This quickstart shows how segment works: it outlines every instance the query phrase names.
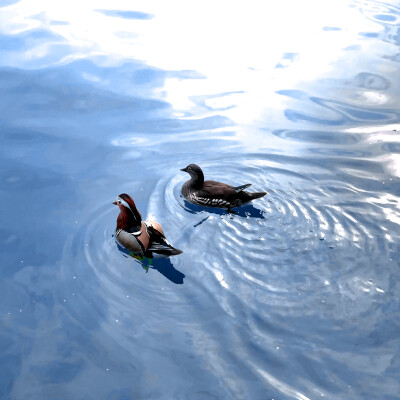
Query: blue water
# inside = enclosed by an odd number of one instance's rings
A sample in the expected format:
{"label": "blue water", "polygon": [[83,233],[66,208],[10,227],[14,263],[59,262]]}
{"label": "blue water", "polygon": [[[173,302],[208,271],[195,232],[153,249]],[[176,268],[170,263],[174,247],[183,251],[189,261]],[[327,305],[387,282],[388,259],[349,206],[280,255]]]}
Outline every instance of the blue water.
{"label": "blue water", "polygon": [[[0,325],[0,398],[16,400],[236,399],[253,400],[283,399],[400,400],[400,245],[400,9],[395,2],[316,0],[242,3],[218,2],[62,2],[2,0],[0,10],[0,207],[1,212]],[[168,239],[184,253],[171,259],[135,260],[119,249],[113,237],[118,210],[111,202],[122,192],[131,194],[143,216],[160,220]],[[252,183],[251,191],[266,190],[269,194],[232,214],[188,204],[179,192],[188,175],[179,170],[191,162],[201,166],[207,178],[238,185]]]}

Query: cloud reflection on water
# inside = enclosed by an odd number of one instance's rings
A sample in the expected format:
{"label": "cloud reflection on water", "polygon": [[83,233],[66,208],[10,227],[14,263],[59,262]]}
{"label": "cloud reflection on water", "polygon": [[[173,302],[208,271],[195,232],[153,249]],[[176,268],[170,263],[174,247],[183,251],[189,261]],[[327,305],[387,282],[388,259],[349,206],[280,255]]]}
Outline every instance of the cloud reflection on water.
{"label": "cloud reflection on water", "polygon": [[[371,42],[360,39],[359,32],[381,32],[386,25],[394,24],[392,14],[373,9],[361,12],[357,7],[349,7],[348,1],[324,2],[309,0],[300,3],[293,0],[270,3],[266,6],[264,2],[252,1],[243,9],[242,5],[226,1],[196,5],[178,1],[169,2],[155,1],[136,3],[134,10],[123,0],[113,2],[112,9],[107,1],[95,1],[60,3],[42,0],[35,2],[22,0],[0,10],[3,41],[7,49],[0,58],[3,65],[39,68],[70,62],[81,58],[90,59],[102,65],[120,65],[134,59],[166,71],[191,70],[204,75],[208,79],[192,80],[167,75],[163,87],[154,88],[156,96],[164,98],[176,112],[186,113],[195,107],[205,115],[216,110],[236,123],[247,124],[255,120],[268,121],[271,125],[278,122],[276,115],[291,102],[276,93],[284,87],[306,91],[307,83],[329,78],[337,79],[338,67],[345,69],[346,63],[356,59],[370,68],[370,60],[377,50]],[[380,98],[380,104],[391,103],[393,95],[397,100],[398,86],[389,90],[386,82],[385,97]],[[383,61],[387,77],[396,72],[389,63]],[[361,44],[361,48],[353,50],[351,57],[346,49],[350,43]],[[194,93],[209,101],[201,103],[190,101]],[[375,95],[365,94],[366,103]],[[280,20],[275,15],[285,15],[285,21]],[[345,29],[334,24],[340,20]],[[360,83],[361,73],[355,79]],[[370,19],[364,18],[369,13]]]}

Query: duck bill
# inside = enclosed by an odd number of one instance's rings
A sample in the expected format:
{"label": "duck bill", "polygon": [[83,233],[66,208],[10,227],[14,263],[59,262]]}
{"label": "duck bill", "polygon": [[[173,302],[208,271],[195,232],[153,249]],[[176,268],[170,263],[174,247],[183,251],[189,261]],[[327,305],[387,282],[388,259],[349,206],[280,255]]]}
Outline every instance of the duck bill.
{"label": "duck bill", "polygon": [[180,169],[181,171],[186,172],[187,172],[187,167]]}
{"label": "duck bill", "polygon": [[112,203],[112,204],[117,205],[117,200],[114,200]]}

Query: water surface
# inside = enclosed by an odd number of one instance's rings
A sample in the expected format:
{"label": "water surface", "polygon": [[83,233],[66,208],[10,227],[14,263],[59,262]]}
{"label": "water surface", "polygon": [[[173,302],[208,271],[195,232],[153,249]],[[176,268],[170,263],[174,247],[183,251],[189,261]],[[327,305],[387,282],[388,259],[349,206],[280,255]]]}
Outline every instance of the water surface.
{"label": "water surface", "polygon": [[[52,2],[2,1],[0,19],[1,245],[0,294],[0,399],[318,399],[399,399],[400,388],[399,327],[400,143],[399,73],[400,11],[394,2],[356,1],[282,1],[266,6],[263,1],[246,4],[165,2]],[[155,259],[142,264],[119,249],[113,237],[118,209],[110,202],[123,191],[132,195],[142,215],[160,220],[169,240],[185,253],[169,259]],[[232,214],[188,204],[179,194],[188,175],[179,170],[191,162],[201,165],[207,178],[238,185],[252,183],[251,191],[266,190],[269,194]]]}

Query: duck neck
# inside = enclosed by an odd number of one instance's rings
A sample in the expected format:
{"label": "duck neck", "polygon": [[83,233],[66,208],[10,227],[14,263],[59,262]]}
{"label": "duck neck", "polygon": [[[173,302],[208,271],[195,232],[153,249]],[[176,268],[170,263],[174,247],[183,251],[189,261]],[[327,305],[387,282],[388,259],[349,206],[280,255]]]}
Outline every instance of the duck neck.
{"label": "duck neck", "polygon": [[131,211],[124,208],[124,209],[120,210],[120,212],[117,219],[117,225],[116,229],[122,229],[129,232],[130,231],[139,231],[141,228],[141,219],[140,214],[136,215],[134,215]]}
{"label": "duck neck", "polygon": [[201,171],[195,176],[191,176],[190,182],[192,187],[199,188],[201,188],[204,182],[204,175],[202,171]]}

